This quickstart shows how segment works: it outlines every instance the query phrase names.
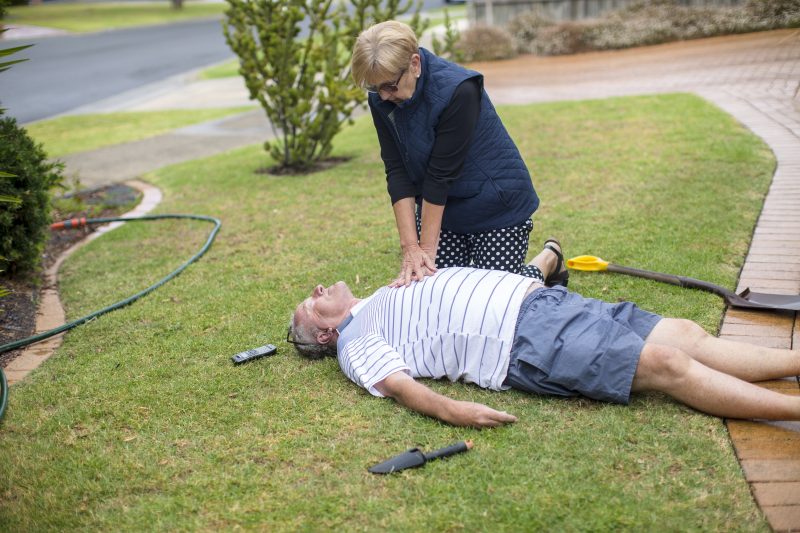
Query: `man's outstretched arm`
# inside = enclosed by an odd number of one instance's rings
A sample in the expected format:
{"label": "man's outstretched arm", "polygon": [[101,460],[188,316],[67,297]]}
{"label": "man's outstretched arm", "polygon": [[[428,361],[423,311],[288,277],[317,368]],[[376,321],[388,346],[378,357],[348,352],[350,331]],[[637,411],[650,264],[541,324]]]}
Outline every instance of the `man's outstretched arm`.
{"label": "man's outstretched arm", "polygon": [[374,386],[385,396],[392,398],[402,405],[412,410],[457,426],[467,426],[479,428],[499,426],[503,424],[515,422],[518,418],[505,412],[497,411],[485,405],[472,402],[458,401],[436,393],[403,372],[395,372]]}

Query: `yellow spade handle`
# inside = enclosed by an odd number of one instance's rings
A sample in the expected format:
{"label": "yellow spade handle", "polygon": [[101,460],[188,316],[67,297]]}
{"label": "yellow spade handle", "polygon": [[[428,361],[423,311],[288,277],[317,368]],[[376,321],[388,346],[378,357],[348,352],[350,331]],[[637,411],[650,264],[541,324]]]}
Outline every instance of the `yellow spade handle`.
{"label": "yellow spade handle", "polygon": [[598,257],[587,255],[582,255],[567,260],[566,263],[568,268],[575,270],[586,271],[603,271],[607,270],[609,263]]}

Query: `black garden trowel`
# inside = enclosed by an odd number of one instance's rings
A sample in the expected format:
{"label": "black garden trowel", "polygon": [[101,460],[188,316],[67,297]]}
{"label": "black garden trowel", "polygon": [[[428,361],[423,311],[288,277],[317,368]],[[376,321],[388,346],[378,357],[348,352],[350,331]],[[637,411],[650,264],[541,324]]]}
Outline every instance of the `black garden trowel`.
{"label": "black garden trowel", "polygon": [[800,295],[785,295],[754,292],[748,288],[738,294],[723,287],[708,282],[687,277],[644,270],[613,264],[594,256],[582,255],[566,261],[567,267],[571,269],[585,271],[605,271],[619,273],[658,281],[674,285],[702,290],[716,294],[724,299],[730,306],[744,308],[800,311]]}
{"label": "black garden trowel", "polygon": [[410,468],[414,468],[422,466],[428,461],[445,457],[467,451],[472,448],[473,445],[471,440],[459,442],[447,447],[436,450],[426,454],[417,448],[413,448],[401,454],[381,463],[369,468],[369,472],[376,474],[388,474]]}

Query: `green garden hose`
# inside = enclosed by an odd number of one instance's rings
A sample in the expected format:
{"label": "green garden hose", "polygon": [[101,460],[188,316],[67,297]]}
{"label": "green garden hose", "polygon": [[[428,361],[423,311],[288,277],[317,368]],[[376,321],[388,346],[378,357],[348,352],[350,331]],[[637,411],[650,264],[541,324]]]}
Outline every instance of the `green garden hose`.
{"label": "green garden hose", "polygon": [[[161,215],[149,215],[137,217],[119,217],[87,219],[83,218],[70,220],[53,224],[52,229],[74,228],[90,224],[102,224],[119,221],[124,222],[147,221],[165,219],[191,219],[212,222],[214,226],[202,248],[189,259],[168,275],[153,285],[125,299],[73,321],[48,331],[0,346],[0,354],[43,340],[66,331],[104,314],[127,305],[146,295],[175,277],[204,254],[212,244],[221,226],[221,221],[213,217],[202,215],[178,214],[163,214]],[[0,368],[0,420],[2,420],[8,401],[8,384],[4,373]]]}
{"label": "green garden hose", "polygon": [[7,406],[8,400],[8,385],[6,377],[4,373],[0,367],[0,421],[1,421],[5,412]]}

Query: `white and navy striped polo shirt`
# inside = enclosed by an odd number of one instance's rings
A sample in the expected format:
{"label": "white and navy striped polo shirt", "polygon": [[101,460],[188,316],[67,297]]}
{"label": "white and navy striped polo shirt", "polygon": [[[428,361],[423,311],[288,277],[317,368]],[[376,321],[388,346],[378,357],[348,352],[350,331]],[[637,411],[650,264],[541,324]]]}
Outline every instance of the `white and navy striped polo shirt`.
{"label": "white and navy striped polo shirt", "polygon": [[382,396],[373,386],[393,373],[403,370],[416,378],[447,378],[452,381],[463,380],[492,390],[501,390],[507,372],[517,317],[524,295],[533,280],[523,276],[506,272],[464,268],[442,268],[434,275],[407,287],[379,289],[367,302],[354,308],[354,317],[342,330],[337,343],[339,366],[350,379],[376,396]]}

